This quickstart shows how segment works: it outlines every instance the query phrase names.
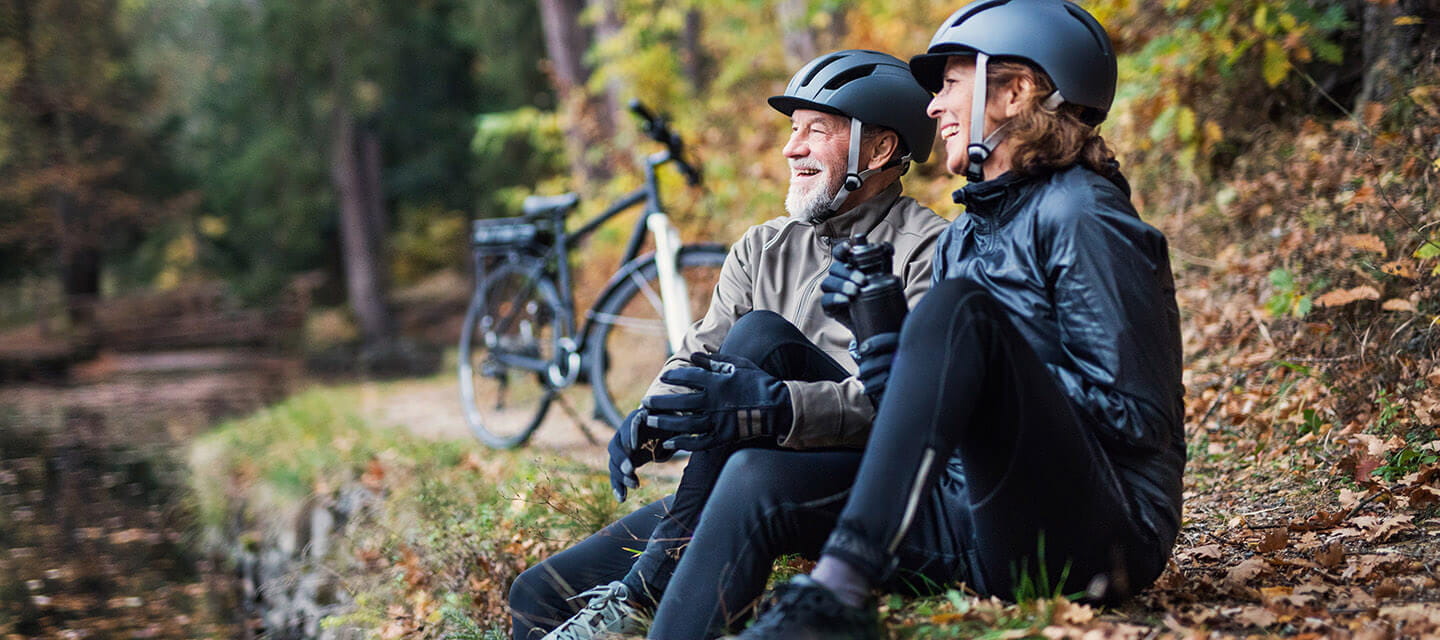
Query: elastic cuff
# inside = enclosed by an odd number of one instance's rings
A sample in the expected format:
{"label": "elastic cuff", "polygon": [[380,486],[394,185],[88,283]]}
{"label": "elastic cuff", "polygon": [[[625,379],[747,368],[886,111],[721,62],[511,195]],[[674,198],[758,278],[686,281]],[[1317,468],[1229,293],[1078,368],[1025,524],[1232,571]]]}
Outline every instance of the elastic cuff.
{"label": "elastic cuff", "polygon": [[866,540],[842,522],[831,533],[821,551],[822,555],[830,555],[843,560],[864,576],[873,585],[883,584],[894,571],[898,563],[898,558]]}

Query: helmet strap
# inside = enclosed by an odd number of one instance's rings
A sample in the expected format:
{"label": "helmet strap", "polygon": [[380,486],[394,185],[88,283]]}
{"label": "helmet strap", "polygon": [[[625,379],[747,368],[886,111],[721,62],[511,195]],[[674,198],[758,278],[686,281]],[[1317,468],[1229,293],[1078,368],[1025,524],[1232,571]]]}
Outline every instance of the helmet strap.
{"label": "helmet strap", "polygon": [[858,118],[851,117],[849,144],[846,173],[839,189],[827,208],[823,216],[812,218],[812,222],[821,222],[836,215],[850,194],[862,188],[865,179],[878,170],[859,171],[859,159],[863,125]]}
{"label": "helmet strap", "polygon": [[977,51],[972,96],[970,131],[969,138],[970,142],[967,148],[968,164],[965,175],[970,182],[984,181],[983,166],[993,152],[995,144],[999,141],[996,136],[1000,132],[999,128],[987,138],[984,133],[986,103],[987,99],[987,66],[989,55]]}

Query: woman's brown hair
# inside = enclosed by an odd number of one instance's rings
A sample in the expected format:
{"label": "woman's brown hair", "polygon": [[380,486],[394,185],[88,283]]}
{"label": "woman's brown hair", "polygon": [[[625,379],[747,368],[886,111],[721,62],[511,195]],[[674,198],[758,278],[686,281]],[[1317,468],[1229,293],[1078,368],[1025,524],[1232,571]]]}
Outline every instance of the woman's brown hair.
{"label": "woman's brown hair", "polygon": [[1028,78],[1031,88],[1025,108],[1006,124],[1006,136],[1016,142],[1012,158],[1012,170],[1022,174],[1033,174],[1066,167],[1077,162],[1101,175],[1113,178],[1119,172],[1114,156],[1095,126],[1086,123],[1081,117],[1084,107],[1066,102],[1055,109],[1047,109],[1044,105],[1046,98],[1057,89],[1046,73],[1024,62],[1001,59],[987,63],[987,87],[990,95],[997,95],[998,90],[1017,78]]}

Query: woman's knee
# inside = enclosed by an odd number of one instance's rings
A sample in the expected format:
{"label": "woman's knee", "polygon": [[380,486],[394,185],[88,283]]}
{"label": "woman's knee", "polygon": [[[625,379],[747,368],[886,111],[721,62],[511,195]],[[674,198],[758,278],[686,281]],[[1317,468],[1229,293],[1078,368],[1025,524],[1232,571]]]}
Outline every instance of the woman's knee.
{"label": "woman's knee", "polygon": [[955,321],[963,316],[980,319],[996,318],[1003,312],[991,293],[980,284],[971,280],[956,278],[942,281],[934,286],[921,300],[907,317],[902,329],[901,344],[943,339],[949,328],[959,323]]}

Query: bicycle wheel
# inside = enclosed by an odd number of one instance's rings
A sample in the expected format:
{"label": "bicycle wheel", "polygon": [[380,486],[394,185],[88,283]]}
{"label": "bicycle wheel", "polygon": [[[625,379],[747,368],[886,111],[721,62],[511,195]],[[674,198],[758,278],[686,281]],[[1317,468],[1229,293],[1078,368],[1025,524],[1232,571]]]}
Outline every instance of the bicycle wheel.
{"label": "bicycle wheel", "polygon": [[[662,315],[657,270],[653,257],[646,257],[631,275],[618,283],[595,311],[587,343],[590,381],[595,395],[596,415],[615,428],[628,412],[639,406],[645,392],[671,354]],[[695,245],[682,247],[678,255],[680,273],[687,284],[692,321],[698,321],[706,311],[727,254],[725,249],[717,245]]]}
{"label": "bicycle wheel", "polygon": [[483,280],[471,302],[462,328],[458,366],[461,401],[468,426],[478,439],[492,448],[513,448],[525,442],[540,424],[556,392],[545,375],[568,323],[553,282],[548,277],[536,276],[540,271],[535,260],[502,263]]}

